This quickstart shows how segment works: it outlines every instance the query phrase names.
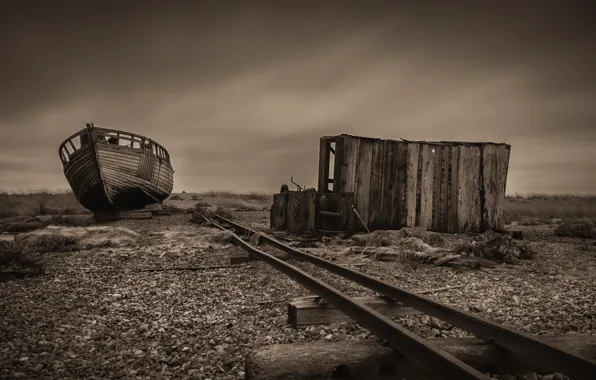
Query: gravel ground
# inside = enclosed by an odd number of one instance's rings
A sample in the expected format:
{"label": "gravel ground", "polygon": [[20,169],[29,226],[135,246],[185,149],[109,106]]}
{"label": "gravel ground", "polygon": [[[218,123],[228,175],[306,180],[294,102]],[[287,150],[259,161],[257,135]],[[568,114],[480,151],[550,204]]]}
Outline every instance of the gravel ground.
{"label": "gravel ground", "polygon": [[[141,221],[122,221],[117,224],[143,232],[148,237],[133,247],[95,249],[90,251],[45,254],[46,276],[0,283],[0,378],[57,379],[242,379],[244,358],[251,349],[267,344],[321,340],[377,339],[356,325],[346,324],[293,330],[286,325],[286,301],[296,297],[311,295],[307,290],[277,273],[264,263],[254,262],[230,268],[217,268],[192,271],[138,271],[159,268],[226,266],[237,248],[216,243],[208,239],[213,230],[187,224],[189,214]],[[366,261],[361,270],[411,290],[421,290],[456,285],[463,286],[428,296],[463,308],[530,333],[551,334],[579,331],[596,334],[596,249],[584,241],[548,238],[550,226],[520,227],[538,253],[536,259],[483,271],[463,271],[419,265]],[[421,336],[461,336],[465,333],[427,316],[410,316],[398,320]],[[291,263],[325,279],[350,295],[372,294],[367,290],[304,263]],[[268,224],[266,212],[237,212],[234,219],[257,226]],[[339,251],[342,246],[333,243],[327,250]]]}

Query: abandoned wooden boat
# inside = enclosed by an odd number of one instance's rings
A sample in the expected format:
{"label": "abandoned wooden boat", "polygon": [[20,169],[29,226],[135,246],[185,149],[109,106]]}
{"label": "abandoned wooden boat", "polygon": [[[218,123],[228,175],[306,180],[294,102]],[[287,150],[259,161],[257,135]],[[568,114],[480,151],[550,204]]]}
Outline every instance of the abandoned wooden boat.
{"label": "abandoned wooden boat", "polygon": [[65,140],[59,147],[59,154],[66,178],[79,202],[86,208],[94,212],[138,210],[148,205],[161,202],[169,196],[173,188],[173,170],[167,150],[156,142],[144,136],[117,130],[96,127],[91,123]]}

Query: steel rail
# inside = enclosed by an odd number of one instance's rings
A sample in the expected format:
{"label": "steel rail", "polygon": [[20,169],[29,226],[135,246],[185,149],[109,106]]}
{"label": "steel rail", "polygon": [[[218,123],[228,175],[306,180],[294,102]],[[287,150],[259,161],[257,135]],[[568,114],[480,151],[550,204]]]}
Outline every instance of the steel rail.
{"label": "steel rail", "polygon": [[[582,355],[578,355],[529,335],[481,317],[466,312],[460,309],[411,292],[349,268],[341,266],[329,261],[296,249],[265,235],[261,235],[261,241],[285,252],[297,259],[311,263],[377,292],[382,295],[392,298],[418,310],[442,320],[467,331],[498,346],[525,357],[531,361],[542,364],[549,368],[560,372],[574,379],[588,380],[596,379],[596,362]],[[253,234],[257,232],[214,213],[215,218],[236,228]]]}
{"label": "steel rail", "polygon": [[[258,260],[265,262],[291,278],[298,283],[321,296],[334,305],[361,325],[388,342],[390,346],[407,358],[426,369],[437,378],[452,379],[477,379],[488,380],[489,378],[479,371],[430,343],[362,303],[355,300],[324,282],[293,266],[279,259],[256,248],[243,240],[236,233],[232,233],[232,238],[234,242],[246,250]],[[226,229],[202,215],[205,220],[217,228],[226,231]]]}

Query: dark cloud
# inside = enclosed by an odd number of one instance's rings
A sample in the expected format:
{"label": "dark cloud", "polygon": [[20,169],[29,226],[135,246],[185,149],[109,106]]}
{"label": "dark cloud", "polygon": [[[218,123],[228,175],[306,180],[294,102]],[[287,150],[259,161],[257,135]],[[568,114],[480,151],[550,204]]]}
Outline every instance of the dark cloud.
{"label": "dark cloud", "polygon": [[[356,2],[347,1],[274,3],[238,1],[220,5],[213,1],[196,2],[65,2],[5,1],[0,4],[0,43],[3,59],[0,64],[0,155],[3,187],[66,187],[56,152],[61,141],[89,122],[145,134],[161,142],[171,153],[176,172],[176,188],[185,190],[218,188],[275,190],[292,175],[312,184],[316,178],[319,136],[346,133],[400,139],[501,141],[513,144],[509,191],[560,191],[557,174],[537,176],[549,167],[582,192],[594,188],[590,166],[580,164],[589,160],[596,116],[595,53],[592,47],[596,28],[591,19],[590,2],[485,2],[461,1],[455,5],[442,2],[411,3],[384,1]],[[14,174],[10,165],[25,165],[21,171],[45,170],[44,185]],[[552,164],[555,153],[562,164]]]}

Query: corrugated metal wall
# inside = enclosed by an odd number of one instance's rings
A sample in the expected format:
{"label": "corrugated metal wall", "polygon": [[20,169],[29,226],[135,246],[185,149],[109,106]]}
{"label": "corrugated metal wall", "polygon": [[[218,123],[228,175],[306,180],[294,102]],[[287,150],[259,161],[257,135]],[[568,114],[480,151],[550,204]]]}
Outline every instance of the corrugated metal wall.
{"label": "corrugated metal wall", "polygon": [[469,232],[503,228],[503,207],[510,152],[510,146],[505,144],[481,143],[448,143],[395,141],[345,135],[334,136],[336,149],[334,191],[356,193],[355,207],[371,229],[390,229],[419,226],[429,230],[449,232]]}

